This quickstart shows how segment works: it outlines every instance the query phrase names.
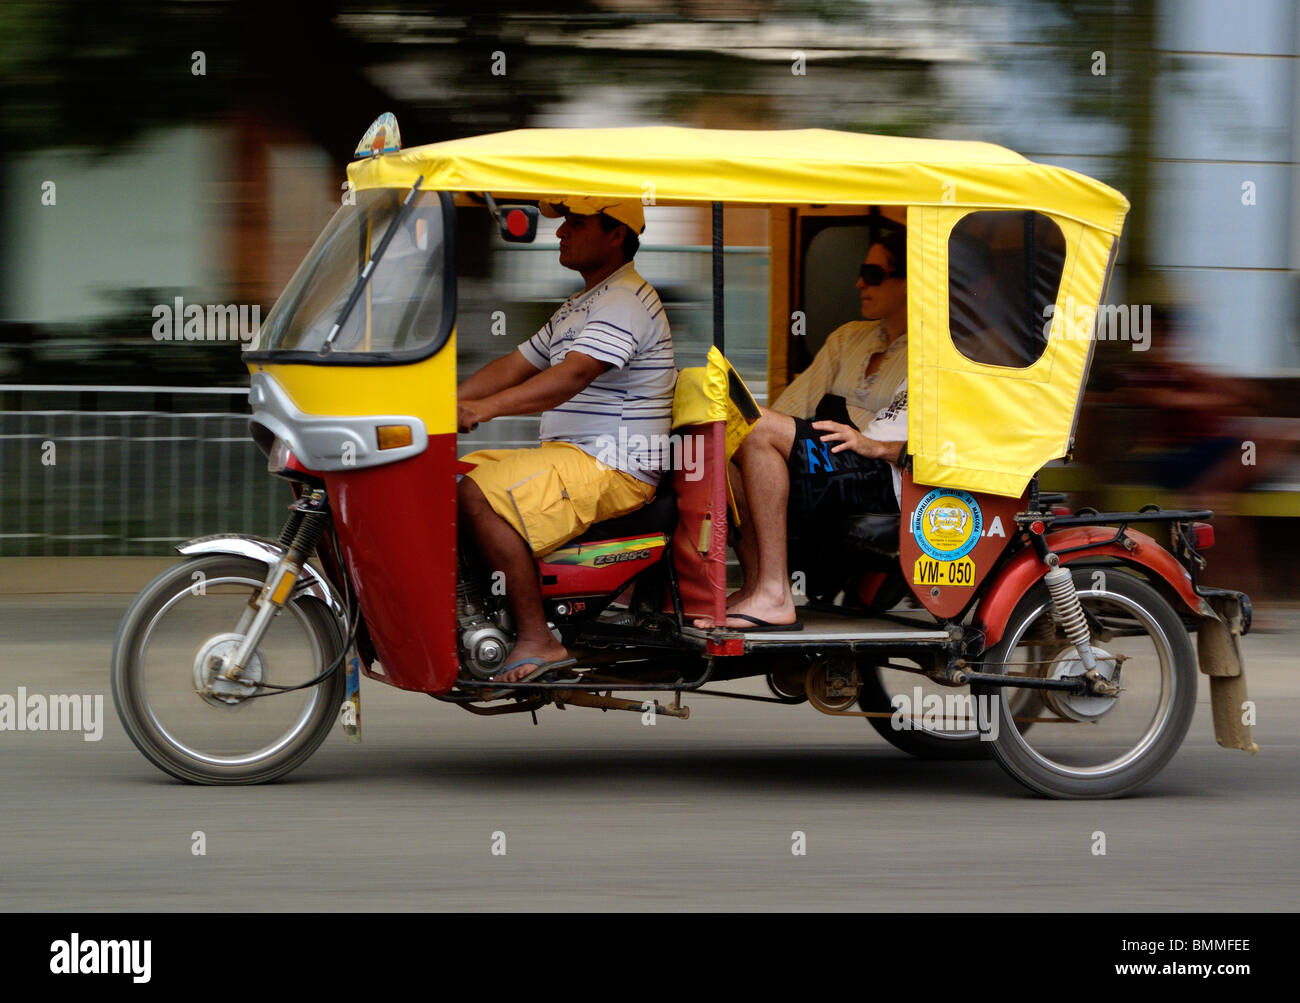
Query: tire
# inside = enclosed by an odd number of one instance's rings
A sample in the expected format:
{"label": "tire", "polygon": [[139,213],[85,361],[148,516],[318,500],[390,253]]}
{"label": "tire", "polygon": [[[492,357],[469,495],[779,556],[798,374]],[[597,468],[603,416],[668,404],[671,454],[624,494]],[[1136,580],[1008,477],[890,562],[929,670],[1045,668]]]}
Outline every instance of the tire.
{"label": "tire", "polygon": [[[925,760],[940,761],[972,761],[992,758],[990,742],[980,740],[978,728],[959,734],[940,731],[896,728],[889,718],[866,718],[878,734],[901,751]],[[901,692],[911,692],[911,687],[917,685],[946,697],[950,693],[965,696],[970,687],[951,688],[928,683],[924,676],[907,674],[911,681],[908,686],[900,686],[897,679],[887,679],[883,667],[863,663],[859,667],[862,680],[859,707],[863,711],[888,712],[894,710],[893,695]],[[1020,690],[1013,707],[1016,718],[1034,718],[1042,709],[1036,690]],[[1033,724],[1021,724],[1022,733]]]}
{"label": "tire", "polygon": [[[1109,653],[1129,655],[1120,670],[1123,689],[1107,710],[1088,722],[1074,723],[1062,715],[1051,723],[1036,726],[1032,744],[1008,711],[1008,696],[1016,689],[975,685],[973,689],[994,711],[998,735],[988,744],[995,758],[1010,775],[1040,796],[1062,799],[1103,799],[1127,795],[1155,776],[1173,757],[1188,732],[1195,706],[1198,665],[1190,637],[1178,614],[1157,591],[1131,573],[1111,567],[1071,569],[1082,606],[1116,631],[1108,639],[1093,637],[1093,644]],[[1074,649],[1050,620],[1051,599],[1042,581],[1024,596],[1009,619],[1003,639],[982,657],[986,672],[1016,672],[1015,661],[1024,660],[1028,641],[1017,650],[1017,641],[1033,627],[1040,638],[1049,631],[1054,639],[1039,643],[1038,648],[1062,658],[1074,657]],[[1044,692],[1045,710],[1053,696]]]}
{"label": "tire", "polygon": [[[871,717],[865,719],[879,735],[899,750],[921,759],[936,761],[966,761],[987,759],[991,754],[989,742],[981,741],[978,730],[952,735],[930,730],[897,728],[891,718]],[[871,712],[890,712],[895,709],[891,699],[899,689],[897,685],[887,685],[882,667],[860,662],[859,668],[862,685],[858,702],[861,710]],[[916,685],[925,686],[927,679],[919,675],[914,677]],[[929,684],[932,692],[950,689]]]}
{"label": "tire", "polygon": [[[194,662],[198,652],[218,632],[233,632],[247,598],[261,588],[268,570],[262,562],[237,556],[209,555],[186,560],[162,573],[143,590],[125,614],[116,636],[111,665],[112,693],[119,717],[130,739],[151,763],[172,776],[193,784],[245,785],[263,783],[282,777],[306,761],[327,737],[343,699],[345,676],[341,666],[320,684],[288,693],[241,701],[231,705],[213,703],[197,691]],[[297,595],[272,622],[255,654],[263,679],[292,685],[318,676],[343,650],[344,639],[330,608],[313,596]],[[243,741],[259,746],[247,752],[210,752],[211,745],[231,745]],[[180,736],[197,728],[213,732],[208,741],[194,744]],[[283,733],[276,735],[277,721],[301,707]],[[303,657],[291,659],[296,639],[304,640]],[[275,736],[268,742],[242,734],[261,731]],[[285,665],[297,665],[298,672],[284,675]],[[161,669],[156,684],[150,674],[155,665]]]}

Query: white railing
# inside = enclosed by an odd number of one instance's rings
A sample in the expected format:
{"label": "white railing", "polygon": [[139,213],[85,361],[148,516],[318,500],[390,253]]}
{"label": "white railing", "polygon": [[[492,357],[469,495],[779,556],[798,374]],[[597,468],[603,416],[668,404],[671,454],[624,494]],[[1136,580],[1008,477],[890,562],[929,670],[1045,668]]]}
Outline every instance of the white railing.
{"label": "white railing", "polygon": [[0,385],[0,524],[0,556],[141,554],[168,553],[175,542],[223,530],[274,535],[291,495],[283,482],[266,474],[264,458],[247,434],[246,390],[235,388],[179,388],[143,386]]}
{"label": "white railing", "polygon": [[[175,544],[221,531],[276,536],[292,496],[286,483],[266,472],[265,457],[248,435],[247,389],[237,388],[0,384],[0,519],[0,556],[129,555],[168,554]],[[458,442],[460,455],[482,448],[507,448],[537,445],[538,417],[495,420]]]}

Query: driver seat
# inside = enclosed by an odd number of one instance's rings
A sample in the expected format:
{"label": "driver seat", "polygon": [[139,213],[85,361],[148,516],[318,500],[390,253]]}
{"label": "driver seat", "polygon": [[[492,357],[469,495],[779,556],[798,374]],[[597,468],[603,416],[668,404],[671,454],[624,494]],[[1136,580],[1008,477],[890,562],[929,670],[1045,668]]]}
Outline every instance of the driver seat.
{"label": "driver seat", "polygon": [[677,521],[677,499],[673,486],[671,474],[665,474],[660,480],[656,493],[648,505],[629,513],[596,523],[579,536],[567,542],[565,546],[658,533],[670,534]]}

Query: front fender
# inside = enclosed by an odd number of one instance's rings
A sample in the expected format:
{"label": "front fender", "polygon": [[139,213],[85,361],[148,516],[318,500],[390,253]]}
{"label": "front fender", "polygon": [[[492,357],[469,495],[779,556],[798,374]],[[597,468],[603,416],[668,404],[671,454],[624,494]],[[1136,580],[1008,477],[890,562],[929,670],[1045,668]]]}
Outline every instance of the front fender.
{"label": "front fender", "polygon": [[[285,550],[278,543],[264,538],[239,534],[219,534],[192,539],[177,546],[175,550],[186,556],[221,554],[250,558],[266,564],[269,570],[283,558]],[[304,594],[311,595],[327,605],[335,617],[344,639],[349,636],[346,611],[329,582],[317,569],[306,563],[291,595]]]}
{"label": "front fender", "polygon": [[[1143,568],[1164,581],[1194,615],[1212,619],[1218,618],[1209,604],[1194,592],[1188,573],[1173,555],[1148,535],[1129,529],[1125,534],[1132,544],[1132,550],[1118,543],[1103,543],[1115,537],[1114,528],[1089,526],[1071,528],[1047,534],[1046,541],[1048,549],[1059,554],[1062,566],[1103,557],[1112,557]],[[1013,557],[992,583],[976,614],[976,626],[983,632],[985,647],[992,647],[1000,640],[1013,610],[1023,596],[1045,575],[1048,570],[1032,548],[1027,547]],[[1065,554],[1060,551],[1096,544],[1088,549]]]}

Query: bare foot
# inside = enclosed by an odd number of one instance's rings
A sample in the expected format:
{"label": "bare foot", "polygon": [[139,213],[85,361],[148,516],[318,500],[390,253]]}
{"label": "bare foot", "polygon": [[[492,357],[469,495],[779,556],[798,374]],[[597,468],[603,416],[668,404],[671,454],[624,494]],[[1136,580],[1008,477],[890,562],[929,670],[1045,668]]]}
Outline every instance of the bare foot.
{"label": "bare foot", "polygon": [[[787,591],[781,601],[765,594],[753,594],[740,602],[734,604],[728,602],[728,614],[743,614],[777,625],[791,625],[797,621],[796,610],[792,595]],[[725,627],[745,629],[756,625],[750,621],[738,619],[733,615],[729,615],[725,623]],[[712,616],[693,620],[695,627],[703,629],[710,629],[715,625]]]}
{"label": "bare foot", "polygon": [[506,664],[512,664],[523,660],[523,664],[494,676],[494,681],[509,682],[518,682],[534,671],[543,664],[556,661],[569,657],[568,651],[561,645],[552,639],[551,645],[516,644],[515,648],[511,651]]}
{"label": "bare foot", "polygon": [[755,589],[748,585],[745,585],[727,597],[726,609],[730,610],[737,608],[739,604],[746,602],[754,593]]}
{"label": "bare foot", "polygon": [[[747,602],[754,593],[754,588],[746,584],[727,597],[726,608],[729,612],[736,610],[740,605]],[[692,621],[697,628],[710,629],[713,623],[712,618],[702,618]]]}

